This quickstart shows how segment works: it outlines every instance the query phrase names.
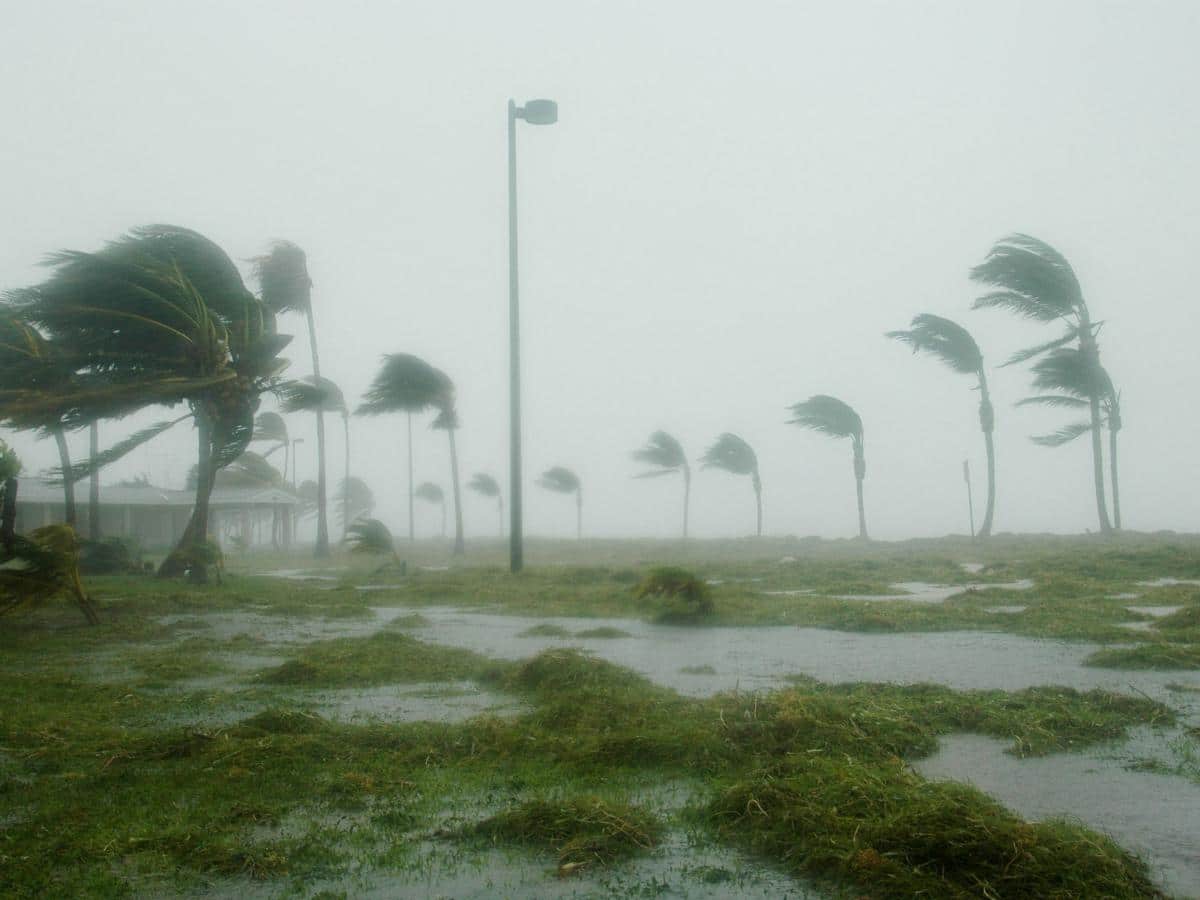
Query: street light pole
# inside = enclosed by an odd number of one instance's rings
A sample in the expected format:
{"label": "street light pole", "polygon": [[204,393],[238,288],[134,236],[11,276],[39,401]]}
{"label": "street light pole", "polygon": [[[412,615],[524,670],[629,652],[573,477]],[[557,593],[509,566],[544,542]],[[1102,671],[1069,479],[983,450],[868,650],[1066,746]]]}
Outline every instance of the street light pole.
{"label": "street light pole", "polygon": [[516,146],[516,121],[520,118],[533,125],[548,125],[557,121],[557,103],[549,100],[531,100],[523,107],[519,107],[510,99],[507,106],[509,251],[510,408],[510,572],[517,573],[523,569],[523,530],[522,517],[520,367],[518,263],[517,220]]}

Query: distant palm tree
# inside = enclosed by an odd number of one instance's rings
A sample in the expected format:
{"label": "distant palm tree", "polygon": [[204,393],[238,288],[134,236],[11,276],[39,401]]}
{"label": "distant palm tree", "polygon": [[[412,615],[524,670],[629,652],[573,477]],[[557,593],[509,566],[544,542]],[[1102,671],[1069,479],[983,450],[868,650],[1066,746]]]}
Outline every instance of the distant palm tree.
{"label": "distant palm tree", "polygon": [[582,538],[582,493],[580,480],[576,474],[570,470],[560,466],[555,466],[543,472],[538,481],[539,486],[558,493],[575,494],[577,510],[577,540]]}
{"label": "distant palm tree", "polygon": [[911,347],[914,353],[927,352],[939,358],[955,372],[976,376],[980,393],[979,420],[984,435],[987,464],[987,504],[983,522],[978,533],[980,537],[988,537],[992,531],[995,499],[994,410],[990,398],[982,353],[976,342],[967,330],[953,321],[932,314],[922,314],[913,318],[910,331],[888,331],[886,336],[900,341]]}
{"label": "distant palm tree", "polygon": [[[1033,386],[1039,393],[1019,401],[1016,406],[1035,405],[1078,410],[1089,409],[1091,396],[1098,395],[1101,399],[1102,420],[1109,433],[1110,457],[1110,478],[1112,491],[1114,527],[1119,530],[1121,526],[1117,444],[1117,435],[1122,426],[1119,395],[1105,369],[1084,353],[1074,348],[1059,348],[1048,353],[1033,366],[1034,377]],[[1033,441],[1041,446],[1056,447],[1067,443],[1092,430],[1090,420],[1070,424],[1051,434],[1033,437]]]}
{"label": "distant palm tree", "polygon": [[[345,457],[343,480],[349,477],[350,452],[349,410],[340,388],[331,379],[307,376],[301,379],[285,382],[278,390],[283,411],[287,413],[304,412],[315,412],[319,416],[326,411],[339,414],[343,420]],[[323,517],[327,522],[327,515],[320,506],[326,495],[319,489],[318,525]],[[347,521],[345,508],[342,512],[344,527]]]}
{"label": "distant palm tree", "polygon": [[252,438],[252,442],[265,442],[274,445],[261,455],[266,459],[281,448],[284,452],[283,475],[287,479],[290,448],[290,437],[286,423],[282,416],[275,412],[262,412],[255,417]]}
{"label": "distant palm tree", "polygon": [[[1063,321],[1068,328],[1063,335],[1047,343],[1022,350],[1009,359],[1006,364],[1023,362],[1078,340],[1078,350],[1087,357],[1090,365],[1100,366],[1100,359],[1096,337],[1100,324],[1092,322],[1078,279],[1066,258],[1051,246],[1029,235],[1013,234],[996,243],[983,262],[971,270],[971,279],[998,289],[977,299],[973,308],[1003,308],[1024,317],[1047,323]],[[1101,397],[1098,392],[1088,397],[1092,436],[1093,479],[1101,533],[1109,533],[1112,529],[1106,506],[1101,435]]]}
{"label": "distant palm tree", "polygon": [[438,413],[433,427],[447,431],[450,447],[452,475],[455,502],[456,532],[454,551],[456,555],[465,552],[461,523],[461,501],[458,479],[457,451],[455,436],[458,426],[454,383],[446,374],[418,357],[408,354],[389,354],[384,357],[383,365],[365,394],[363,402],[356,410],[357,414],[374,415],[396,412],[408,413],[408,456],[410,540],[414,538],[411,415],[433,409]]}
{"label": "distant palm tree", "polygon": [[740,437],[732,433],[722,433],[700,460],[704,469],[716,468],[733,474],[750,476],[756,500],[756,535],[762,537],[762,487],[757,457],[751,446]]}
{"label": "distant palm tree", "polygon": [[398,559],[395,550],[395,542],[389,530],[383,523],[376,519],[366,519],[353,523],[349,528],[347,538],[351,553],[357,554],[390,555],[394,560]]}
{"label": "distant palm tree", "polygon": [[678,473],[682,474],[684,486],[683,521],[683,539],[688,538],[688,527],[691,473],[682,445],[674,437],[660,429],[651,435],[645,446],[633,453],[633,458],[637,461],[655,467],[634,477],[641,478],[652,478]]}
{"label": "distant palm tree", "polygon": [[[338,498],[343,517],[348,517],[350,524],[374,511],[375,503],[374,495],[369,486],[361,478],[351,477],[342,480],[338,488]],[[343,529],[349,534],[349,526]]]}
{"label": "distant palm tree", "polygon": [[445,538],[446,530],[446,509],[444,492],[440,486],[431,482],[424,482],[415,489],[415,496],[423,501],[440,504],[441,513],[441,536]]}
{"label": "distant palm tree", "polygon": [[[290,241],[277,241],[271,247],[268,253],[253,259],[254,271],[260,285],[262,302],[276,314],[291,311],[305,314],[309,335],[314,384],[322,381],[312,302],[312,281],[307,266],[306,254],[300,247]],[[325,407],[316,407],[318,474],[317,480],[318,502],[317,536],[313,554],[318,557],[328,556],[330,551],[326,503],[327,491],[324,417]]]}
{"label": "distant palm tree", "polygon": [[500,527],[500,537],[504,538],[504,505],[503,498],[499,484],[491,475],[484,473],[475,473],[468,485],[468,487],[485,497],[496,499],[498,507]]}
{"label": "distant palm tree", "polygon": [[793,415],[789,423],[835,437],[850,439],[853,447],[860,539],[867,540],[867,532],[863,499],[863,481],[865,474],[864,436],[861,418],[851,407],[839,399],[826,395],[813,395],[809,400],[795,404],[790,409]]}

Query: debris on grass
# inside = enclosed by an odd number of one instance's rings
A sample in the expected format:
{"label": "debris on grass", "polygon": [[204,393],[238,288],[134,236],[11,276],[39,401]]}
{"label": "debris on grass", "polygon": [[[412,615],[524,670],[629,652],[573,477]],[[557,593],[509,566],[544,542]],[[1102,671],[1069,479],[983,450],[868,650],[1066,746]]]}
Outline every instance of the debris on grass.
{"label": "debris on grass", "polygon": [[654,601],[657,607],[656,620],[662,622],[686,623],[713,614],[714,607],[709,586],[689,571],[676,567],[658,567],[651,570],[634,588],[634,595],[637,599]]}

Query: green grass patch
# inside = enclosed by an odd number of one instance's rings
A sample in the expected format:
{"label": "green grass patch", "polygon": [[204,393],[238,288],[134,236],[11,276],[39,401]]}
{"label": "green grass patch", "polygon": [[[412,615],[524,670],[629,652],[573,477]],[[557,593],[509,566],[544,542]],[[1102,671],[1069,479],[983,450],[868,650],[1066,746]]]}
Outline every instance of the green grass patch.
{"label": "green grass patch", "polygon": [[548,623],[541,623],[525,630],[518,635],[520,637],[543,637],[566,638],[571,636],[571,632],[560,626]]}
{"label": "green grass patch", "polygon": [[622,629],[610,626],[599,627],[581,630],[575,633],[575,637],[593,639],[616,639],[633,637],[630,633]]}
{"label": "green grass patch", "polygon": [[1107,668],[1137,670],[1191,670],[1200,669],[1200,645],[1152,644],[1147,643],[1128,648],[1108,648],[1096,651],[1086,658],[1085,665]]}

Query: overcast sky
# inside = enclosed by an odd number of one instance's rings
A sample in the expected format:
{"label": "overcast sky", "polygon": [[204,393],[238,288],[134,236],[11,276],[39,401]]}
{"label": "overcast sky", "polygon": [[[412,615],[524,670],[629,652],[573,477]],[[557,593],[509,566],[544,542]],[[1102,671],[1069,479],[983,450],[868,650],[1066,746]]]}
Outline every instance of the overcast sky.
{"label": "overcast sky", "polygon": [[[971,381],[882,337],[921,311],[954,317],[972,331],[992,364],[1058,330],[969,308],[977,292],[966,273],[1003,234],[1023,230],[1056,245],[1074,264],[1101,332],[1101,357],[1123,393],[1122,504],[1126,528],[1196,530],[1200,503],[1196,256],[1200,241],[1200,5],[1193,2],[698,2],[316,3],[214,0],[204,3],[44,1],[6,5],[0,39],[0,291],[40,280],[39,259],[56,248],[92,249],[138,223],[169,222],[201,230],[242,261],[285,237],[308,251],[323,371],[357,401],[386,352],[414,352],[447,371],[459,385],[463,479],[483,469],[507,484],[507,290],[505,101],[547,96],[561,104],[557,126],[519,130],[527,528],[535,534],[573,534],[574,505],[533,485],[540,470],[562,463],[582,476],[588,535],[675,535],[682,487],[673,480],[635,481],[631,453],[658,427],[676,435],[695,459],[722,430],[739,432],[760,454],[768,533],[844,537],[857,531],[850,446],[786,424],[788,406],[817,392],[840,396],[865,420],[867,525],[881,539],[967,531],[962,460],[975,467],[977,516],[982,508],[984,459]],[[1030,390],[1025,366],[991,371],[997,412],[998,530],[1075,532],[1096,526],[1087,441],[1048,451],[1027,438],[1067,422],[1066,414],[1012,408]],[[351,463],[376,491],[380,516],[399,534],[406,532],[401,419],[355,420]],[[753,497],[747,479],[706,471],[693,480],[693,533],[738,536],[753,531]],[[179,486],[194,456],[194,437],[182,429],[114,467],[109,479],[140,473]],[[417,478],[449,483],[445,436],[420,426],[416,448]],[[296,376],[310,371],[302,318],[285,316]],[[315,472],[313,422],[296,416],[301,479]],[[467,496],[467,534],[494,533],[493,508]],[[32,469],[52,463],[53,443],[13,440]],[[103,425],[105,444],[159,414]],[[340,428],[330,428],[330,476],[342,472]],[[437,529],[437,513],[425,509],[418,530]]]}

